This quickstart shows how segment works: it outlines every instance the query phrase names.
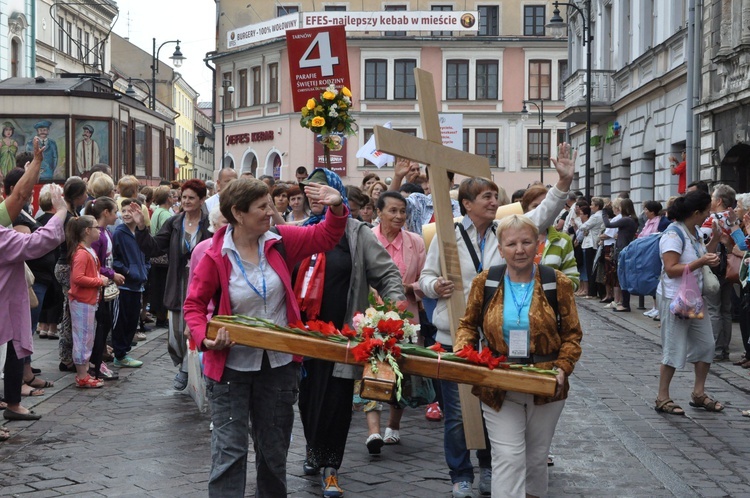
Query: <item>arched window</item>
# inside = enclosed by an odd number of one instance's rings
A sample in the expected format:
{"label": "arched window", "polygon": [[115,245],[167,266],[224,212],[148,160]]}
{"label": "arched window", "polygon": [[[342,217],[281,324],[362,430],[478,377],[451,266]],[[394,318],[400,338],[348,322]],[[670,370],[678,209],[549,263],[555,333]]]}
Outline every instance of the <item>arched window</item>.
{"label": "arched window", "polygon": [[11,52],[10,69],[11,67],[10,76],[13,77],[20,77],[21,52],[21,48],[19,38],[13,38],[11,42]]}

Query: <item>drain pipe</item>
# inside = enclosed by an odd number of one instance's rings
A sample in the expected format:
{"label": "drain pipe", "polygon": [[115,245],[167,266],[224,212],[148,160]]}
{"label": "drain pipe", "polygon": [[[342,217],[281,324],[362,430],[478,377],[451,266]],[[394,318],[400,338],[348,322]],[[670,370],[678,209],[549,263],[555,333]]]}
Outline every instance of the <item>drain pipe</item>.
{"label": "drain pipe", "polygon": [[[212,51],[207,53],[204,62],[206,66],[211,70],[212,74],[212,124],[214,145],[215,145],[216,135],[216,119],[217,115],[216,86],[216,70],[215,66],[210,66],[209,61],[211,60],[211,56],[216,55],[216,51]],[[215,162],[216,156],[215,151],[213,154],[214,162],[213,166],[215,171],[217,169]],[[222,164],[223,167],[223,158],[221,158]]]}
{"label": "drain pipe", "polygon": [[687,165],[686,177],[687,184],[695,180],[695,156],[693,131],[694,115],[693,109],[694,105],[694,68],[696,65],[694,58],[695,20],[695,0],[689,0],[688,14],[686,50],[687,75],[686,92],[686,157]]}

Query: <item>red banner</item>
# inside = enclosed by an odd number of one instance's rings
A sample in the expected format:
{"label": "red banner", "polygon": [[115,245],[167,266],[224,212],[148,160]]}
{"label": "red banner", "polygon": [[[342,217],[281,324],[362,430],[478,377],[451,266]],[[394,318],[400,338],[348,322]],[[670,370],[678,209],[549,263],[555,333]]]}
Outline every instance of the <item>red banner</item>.
{"label": "red banner", "polygon": [[[344,141],[340,150],[331,150],[330,153],[331,170],[340,176],[343,177],[347,176],[347,167],[346,150],[347,146],[346,141]],[[319,140],[319,135],[312,134],[314,141],[314,168],[327,168],[325,160],[324,147]]]}
{"label": "red banner", "polygon": [[315,28],[287,31],[286,33],[293,101],[294,108],[298,111],[304,107],[309,98],[319,98],[322,91],[332,83],[339,89],[344,86],[349,87],[349,74],[345,27],[341,25],[321,28]]}

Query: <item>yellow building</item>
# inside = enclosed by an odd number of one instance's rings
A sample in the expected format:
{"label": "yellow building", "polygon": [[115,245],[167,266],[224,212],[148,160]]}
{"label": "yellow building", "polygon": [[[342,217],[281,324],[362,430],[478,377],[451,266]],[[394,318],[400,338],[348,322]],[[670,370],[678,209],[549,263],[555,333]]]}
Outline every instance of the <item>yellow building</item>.
{"label": "yellow building", "polygon": [[195,108],[197,101],[198,94],[182,77],[179,73],[175,72],[173,88],[172,108],[179,114],[175,120],[176,126],[175,155],[175,165],[178,180],[186,180],[198,176],[194,162],[195,144],[196,140],[194,130]]}

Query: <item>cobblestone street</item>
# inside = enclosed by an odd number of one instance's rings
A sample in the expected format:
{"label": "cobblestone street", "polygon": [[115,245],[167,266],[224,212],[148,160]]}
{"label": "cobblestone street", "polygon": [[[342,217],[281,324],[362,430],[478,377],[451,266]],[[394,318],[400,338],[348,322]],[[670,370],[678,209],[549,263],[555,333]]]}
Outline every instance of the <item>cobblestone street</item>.
{"label": "cobblestone street", "polygon": [[[674,376],[672,397],[687,410],[687,417],[665,416],[654,411],[660,354],[658,323],[642,316],[640,312],[615,314],[590,301],[578,301],[584,332],[583,356],[571,381],[572,389],[553,443],[555,466],[550,468],[550,497],[639,496],[711,496],[750,497],[749,460],[750,420],[740,416],[740,410],[750,408],[750,377],[746,371],[727,362],[713,365],[706,390],[728,406],[723,413],[715,414],[688,407],[693,374],[686,370]],[[56,343],[38,339],[34,365],[43,369],[43,377],[56,382],[43,396],[24,400],[44,417],[38,422],[5,422],[13,437],[0,445],[0,493],[4,496],[205,496],[210,462],[209,416],[200,414],[189,396],[171,390],[174,370],[166,350],[166,330],[158,329],[148,333],[149,340],[138,345],[133,356],[146,362],[142,369],[120,371],[121,378],[98,390],[83,391],[72,386],[73,374],[58,373]],[[450,484],[442,450],[442,424],[425,420],[423,409],[407,410],[402,423],[400,445],[384,447],[381,456],[370,457],[365,447],[366,427],[364,415],[355,412],[339,483],[349,497],[420,497],[449,496]],[[320,496],[318,483],[313,477],[303,477],[304,437],[297,419],[288,466],[289,495],[296,497]],[[739,332],[736,324],[731,359],[740,357]],[[249,465],[248,494],[254,493],[253,464]]]}

